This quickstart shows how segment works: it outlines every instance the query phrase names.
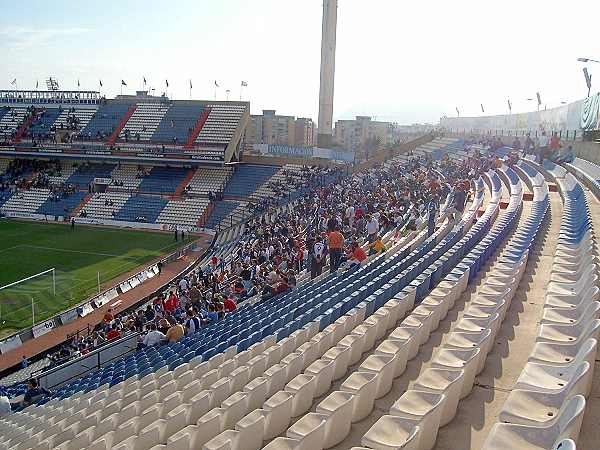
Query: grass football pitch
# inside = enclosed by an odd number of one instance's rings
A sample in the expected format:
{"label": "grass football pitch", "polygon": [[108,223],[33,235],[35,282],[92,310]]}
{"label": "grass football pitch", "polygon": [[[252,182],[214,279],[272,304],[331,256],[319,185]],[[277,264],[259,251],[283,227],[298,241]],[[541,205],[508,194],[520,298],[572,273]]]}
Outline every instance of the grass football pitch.
{"label": "grass football pitch", "polygon": [[36,322],[65,310],[98,292],[98,272],[100,276],[100,284],[107,289],[110,281],[161,255],[175,250],[182,242],[174,242],[173,234],[123,229],[102,228],[77,225],[73,231],[69,225],[6,220],[0,220],[0,287],[53,268],[56,276],[56,296],[53,292],[52,273],[38,277],[9,288],[0,290],[0,336],[31,325],[32,321],[32,298],[34,305]]}

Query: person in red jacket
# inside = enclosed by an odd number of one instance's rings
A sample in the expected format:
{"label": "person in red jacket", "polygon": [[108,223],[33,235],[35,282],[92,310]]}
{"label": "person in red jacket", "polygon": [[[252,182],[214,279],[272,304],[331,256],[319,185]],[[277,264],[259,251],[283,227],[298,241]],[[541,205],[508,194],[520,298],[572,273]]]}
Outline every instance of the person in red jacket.
{"label": "person in red jacket", "polygon": [[173,315],[178,306],[179,302],[177,296],[175,292],[172,292],[168,299],[165,302],[165,311],[169,314]]}
{"label": "person in red jacket", "polygon": [[228,297],[223,301],[225,311],[227,312],[231,312],[236,310],[237,309],[237,305],[235,301],[230,297]]}

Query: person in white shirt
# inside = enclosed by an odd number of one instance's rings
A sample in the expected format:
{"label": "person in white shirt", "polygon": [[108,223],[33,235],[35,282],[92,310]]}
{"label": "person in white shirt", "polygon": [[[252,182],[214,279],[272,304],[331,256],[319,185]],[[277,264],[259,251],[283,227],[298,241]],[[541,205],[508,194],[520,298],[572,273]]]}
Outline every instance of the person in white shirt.
{"label": "person in white shirt", "polygon": [[0,386],[0,417],[2,417],[6,416],[11,413],[11,405],[7,394],[4,386]]}
{"label": "person in white shirt", "polygon": [[146,346],[153,346],[159,344],[165,340],[166,336],[162,332],[158,331],[156,326],[153,322],[150,326],[150,331],[144,338],[142,343]]}
{"label": "person in white shirt", "polygon": [[355,210],[353,205],[351,203],[347,208],[345,213],[349,223],[352,228],[354,220],[355,214]]}
{"label": "person in white shirt", "polygon": [[375,242],[379,229],[379,225],[377,219],[373,217],[368,217],[368,221],[366,226],[368,237],[369,243],[371,243]]}
{"label": "person in white shirt", "polygon": [[179,282],[179,289],[182,291],[184,291],[188,289],[188,283],[186,279],[187,278],[182,278]]}

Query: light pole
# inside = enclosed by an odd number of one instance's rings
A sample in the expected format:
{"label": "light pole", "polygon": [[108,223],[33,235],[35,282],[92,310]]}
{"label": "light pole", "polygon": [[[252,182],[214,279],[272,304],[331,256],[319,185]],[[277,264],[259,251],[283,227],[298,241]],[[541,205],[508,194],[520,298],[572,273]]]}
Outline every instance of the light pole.
{"label": "light pole", "polygon": [[600,61],[588,58],[583,58],[581,57],[577,59],[577,61],[586,63],[589,62],[600,63]]}

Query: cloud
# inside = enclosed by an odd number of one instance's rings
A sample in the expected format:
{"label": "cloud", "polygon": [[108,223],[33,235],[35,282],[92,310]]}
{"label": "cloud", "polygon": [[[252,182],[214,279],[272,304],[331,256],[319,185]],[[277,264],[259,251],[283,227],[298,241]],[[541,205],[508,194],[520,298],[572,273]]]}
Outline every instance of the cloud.
{"label": "cloud", "polygon": [[61,28],[40,28],[18,27],[10,27],[0,30],[0,42],[3,42],[3,46],[11,50],[21,51],[47,45],[57,38],[68,36],[78,35],[87,33],[91,31],[90,29],[81,27]]}

